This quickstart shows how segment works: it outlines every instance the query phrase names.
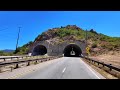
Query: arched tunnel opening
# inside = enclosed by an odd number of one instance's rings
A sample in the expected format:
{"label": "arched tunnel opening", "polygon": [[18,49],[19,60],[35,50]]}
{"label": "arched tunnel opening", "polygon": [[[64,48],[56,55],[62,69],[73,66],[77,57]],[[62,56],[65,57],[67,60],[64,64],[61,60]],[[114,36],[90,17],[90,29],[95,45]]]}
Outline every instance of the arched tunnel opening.
{"label": "arched tunnel opening", "polygon": [[47,48],[46,47],[42,45],[39,45],[35,47],[33,51],[33,54],[34,56],[39,55],[45,55],[47,52]]}
{"label": "arched tunnel opening", "polygon": [[65,57],[80,57],[82,53],[82,52],[79,46],[78,46],[74,44],[69,44],[71,45],[66,46],[64,50],[64,52],[63,52]]}

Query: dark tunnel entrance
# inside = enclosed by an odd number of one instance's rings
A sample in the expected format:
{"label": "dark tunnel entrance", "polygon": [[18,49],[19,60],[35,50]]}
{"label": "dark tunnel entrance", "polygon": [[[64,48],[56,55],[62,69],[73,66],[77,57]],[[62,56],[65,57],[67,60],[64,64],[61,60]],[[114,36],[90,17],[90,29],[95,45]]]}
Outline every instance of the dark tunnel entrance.
{"label": "dark tunnel entrance", "polygon": [[82,52],[79,46],[78,46],[74,44],[71,44],[65,47],[64,52],[63,52],[65,57],[80,57]]}
{"label": "dark tunnel entrance", "polygon": [[33,53],[34,56],[39,55],[44,55],[48,52],[47,51],[46,47],[42,45],[39,45],[35,47]]}

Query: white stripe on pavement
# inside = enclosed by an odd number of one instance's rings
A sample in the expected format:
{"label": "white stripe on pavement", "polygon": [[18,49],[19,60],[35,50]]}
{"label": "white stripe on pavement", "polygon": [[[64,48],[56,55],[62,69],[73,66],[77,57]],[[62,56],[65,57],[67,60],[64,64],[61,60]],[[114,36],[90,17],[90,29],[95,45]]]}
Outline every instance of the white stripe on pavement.
{"label": "white stripe on pavement", "polygon": [[66,69],[66,67],[65,67],[62,72],[63,74]]}
{"label": "white stripe on pavement", "polygon": [[91,68],[92,67],[90,67],[83,61],[82,61],[87,68],[99,79],[102,79],[99,77],[98,76]]}

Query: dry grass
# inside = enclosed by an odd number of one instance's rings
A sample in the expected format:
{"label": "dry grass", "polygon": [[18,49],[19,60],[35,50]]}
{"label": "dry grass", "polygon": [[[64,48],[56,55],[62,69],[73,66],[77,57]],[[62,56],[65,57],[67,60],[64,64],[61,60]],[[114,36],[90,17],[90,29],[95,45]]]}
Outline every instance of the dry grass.
{"label": "dry grass", "polygon": [[111,64],[119,68],[120,68],[120,52],[115,53],[117,52],[111,52],[113,51],[109,52],[109,53],[97,56],[90,56],[90,58],[92,58],[96,60],[104,62],[104,63]]}
{"label": "dry grass", "polygon": [[119,79],[113,75],[109,72],[108,73],[109,70],[108,69],[104,67],[105,68],[101,68],[101,66],[99,66],[96,64],[90,63],[84,59],[85,62],[95,70],[98,72],[107,79]]}
{"label": "dry grass", "polygon": [[[104,54],[97,56],[92,56],[88,57],[91,58],[95,60],[103,62],[107,64],[112,64],[112,65],[117,67],[120,68],[120,51],[118,52],[111,51],[111,52],[106,53],[108,54]],[[101,66],[102,65],[95,64],[93,63],[89,63],[87,64],[91,64],[89,65],[96,69],[99,73],[103,74],[103,76],[104,76],[108,79],[114,79],[115,77],[120,78],[120,72],[114,70],[110,71],[109,68]]]}

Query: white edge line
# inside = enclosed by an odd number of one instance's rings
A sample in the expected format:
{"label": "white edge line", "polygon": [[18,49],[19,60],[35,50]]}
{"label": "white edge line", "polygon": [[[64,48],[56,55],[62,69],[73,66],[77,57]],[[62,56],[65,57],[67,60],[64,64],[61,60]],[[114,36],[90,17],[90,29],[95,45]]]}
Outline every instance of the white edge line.
{"label": "white edge line", "polygon": [[97,76],[95,72],[90,68],[92,67],[89,67],[83,60],[84,65],[86,65],[89,70],[99,79],[101,79],[101,78]]}
{"label": "white edge line", "polygon": [[66,67],[65,67],[62,72],[63,74],[66,69]]}

